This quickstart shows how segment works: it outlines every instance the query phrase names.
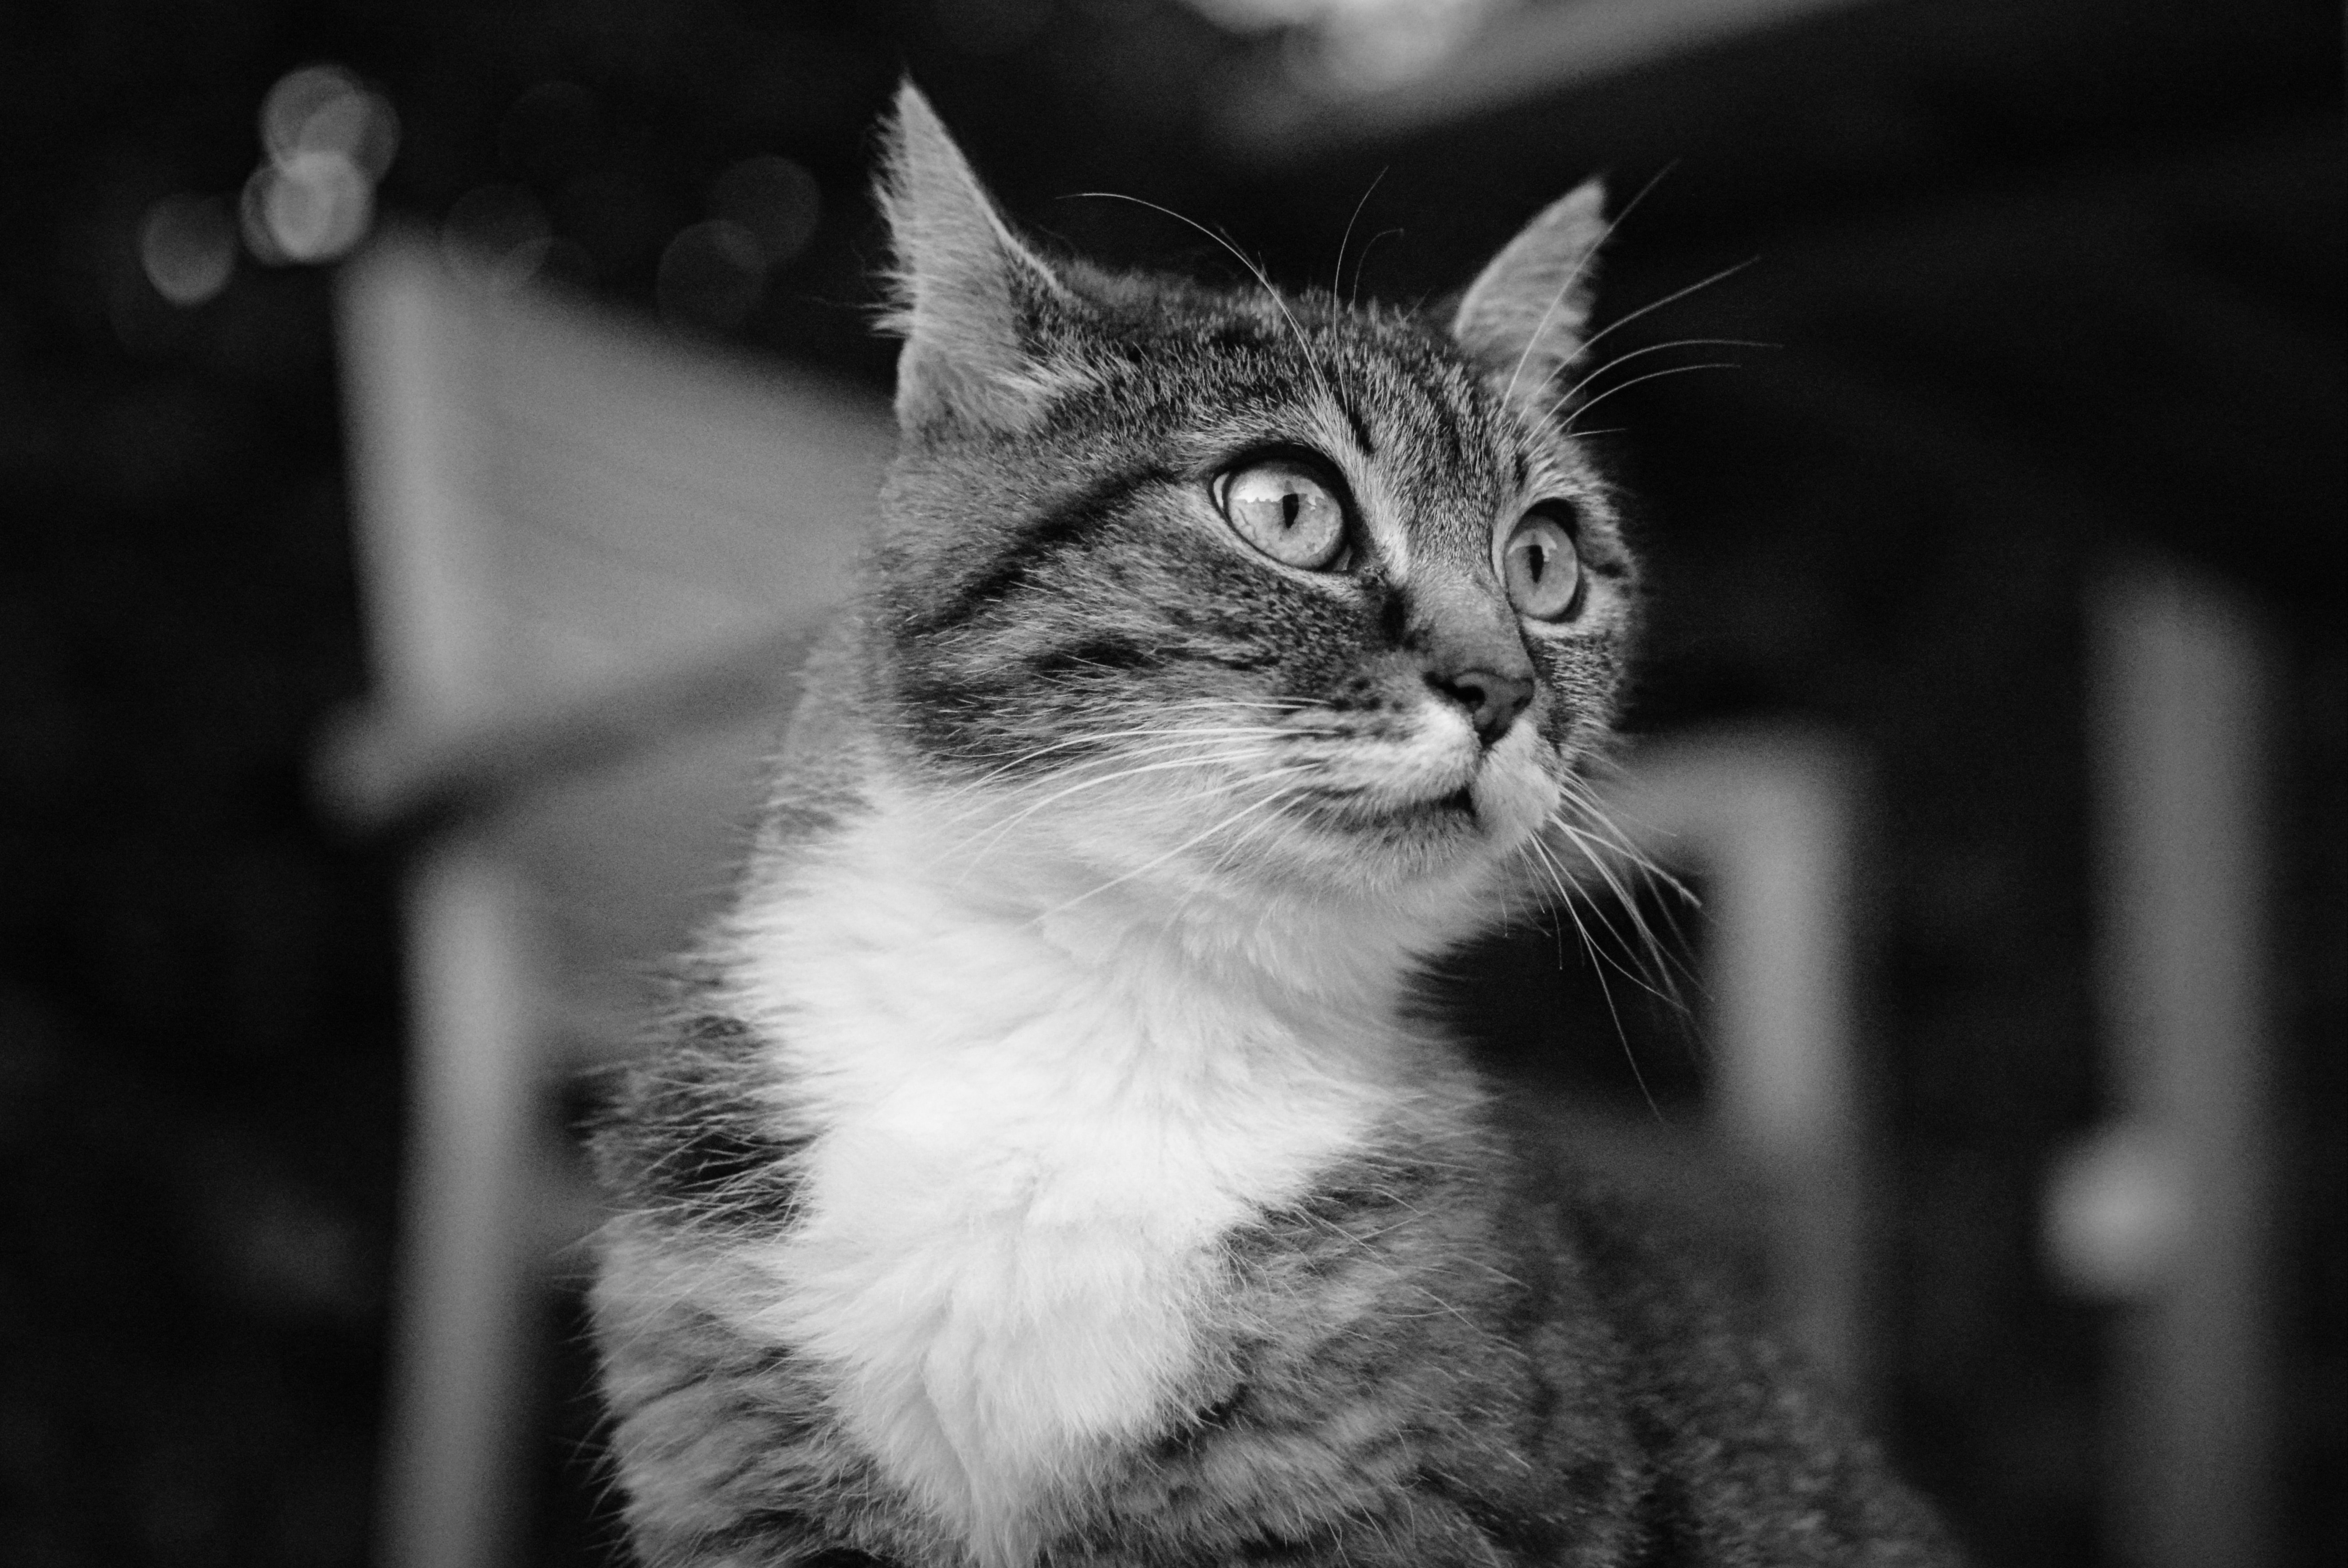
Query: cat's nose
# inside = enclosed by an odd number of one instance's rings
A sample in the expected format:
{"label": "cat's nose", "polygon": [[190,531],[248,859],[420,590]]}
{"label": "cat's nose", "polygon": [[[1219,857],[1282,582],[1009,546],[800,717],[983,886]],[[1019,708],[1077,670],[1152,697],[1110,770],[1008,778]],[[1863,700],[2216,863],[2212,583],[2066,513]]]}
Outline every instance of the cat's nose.
{"label": "cat's nose", "polygon": [[1452,673],[1428,672],[1427,681],[1437,691],[1467,709],[1482,745],[1488,747],[1497,742],[1530,701],[1534,688],[1530,680],[1488,669],[1472,668]]}

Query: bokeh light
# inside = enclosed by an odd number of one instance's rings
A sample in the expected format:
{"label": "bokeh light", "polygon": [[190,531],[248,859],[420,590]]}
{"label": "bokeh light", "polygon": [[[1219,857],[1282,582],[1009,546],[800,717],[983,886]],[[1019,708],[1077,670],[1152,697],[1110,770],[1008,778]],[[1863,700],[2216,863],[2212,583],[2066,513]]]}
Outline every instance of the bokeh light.
{"label": "bokeh light", "polygon": [[396,154],[399,135],[397,116],[388,102],[339,66],[312,65],[289,72],[265,94],[259,119],[267,160],[246,182],[240,211],[246,243],[256,257],[273,263],[328,262],[345,254],[366,236],[374,216],[374,185]]}
{"label": "bokeh light", "polygon": [[452,268],[481,286],[507,288],[532,277],[550,253],[551,223],[537,198],[526,186],[499,182],[476,188],[458,199],[445,217],[441,232],[444,253]]}
{"label": "bokeh light", "polygon": [[798,255],[811,239],[821,218],[821,199],[816,180],[803,166],[783,156],[766,155],[748,158],[730,167],[712,184],[711,205],[716,216],[740,225],[756,242],[769,267],[780,266]]}
{"label": "bokeh light", "polygon": [[508,258],[505,274],[516,278],[525,276],[539,283],[556,283],[581,289],[592,285],[601,274],[592,254],[579,242],[563,236],[549,236],[517,248]]}
{"label": "bokeh light", "polygon": [[138,238],[139,260],[146,277],[162,298],[182,307],[198,305],[216,296],[227,284],[235,264],[236,229],[222,201],[214,197],[181,193],[157,201],[142,217]]}
{"label": "bokeh light", "polygon": [[285,163],[304,153],[334,153],[345,157],[371,181],[382,177],[396,150],[399,132],[397,116],[386,99],[365,88],[351,73],[335,65],[304,66],[280,79],[264,98],[260,119],[263,144],[272,160]]}
{"label": "bokeh light", "polygon": [[333,260],[349,252],[366,232],[373,217],[373,184],[346,155],[330,151],[300,151],[283,162],[273,162],[257,170],[245,188],[242,212],[248,244],[258,257],[268,262],[317,263]]}
{"label": "bokeh light", "polygon": [[719,329],[733,327],[747,318],[763,295],[767,259],[757,237],[743,224],[722,217],[694,224],[674,237],[661,257],[655,282],[655,296],[663,316],[678,325]]}

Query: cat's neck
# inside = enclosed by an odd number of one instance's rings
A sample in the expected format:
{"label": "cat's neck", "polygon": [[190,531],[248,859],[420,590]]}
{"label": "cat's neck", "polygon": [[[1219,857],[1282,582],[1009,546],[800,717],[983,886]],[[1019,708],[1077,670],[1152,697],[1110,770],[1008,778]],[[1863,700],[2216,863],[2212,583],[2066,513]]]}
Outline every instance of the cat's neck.
{"label": "cat's neck", "polygon": [[1040,1011],[1095,1016],[1105,1029],[1138,1025],[1162,1053],[1174,1020],[1189,1026],[1181,1047],[1246,1054],[1251,1041],[1279,1037],[1288,1057],[1336,1071],[1319,1047],[1338,1043],[1346,1074],[1373,1069],[1415,974],[1447,925],[1442,904],[1467,905],[1458,894],[1416,899],[1277,886],[1116,844],[1090,843],[1028,826],[971,825],[920,789],[889,787],[866,795],[866,808],[749,882],[736,912],[729,964],[744,1008],[753,1018],[935,1008],[936,1039],[998,1039]]}

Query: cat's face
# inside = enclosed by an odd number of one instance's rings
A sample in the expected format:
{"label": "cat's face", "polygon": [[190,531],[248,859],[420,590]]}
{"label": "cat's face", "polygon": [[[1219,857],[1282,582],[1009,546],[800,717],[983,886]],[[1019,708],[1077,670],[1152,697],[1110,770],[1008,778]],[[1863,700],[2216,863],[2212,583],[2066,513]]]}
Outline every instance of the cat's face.
{"label": "cat's face", "polygon": [[[968,211],[953,256],[922,253],[943,196],[921,183],[924,106],[906,108],[892,203],[908,271],[903,453],[891,480],[875,627],[885,645],[880,699],[913,757],[995,826],[1012,817],[1131,864],[1374,889],[1461,878],[1521,855],[1609,734],[1631,629],[1633,575],[1604,487],[1546,404],[1558,346],[1529,336],[1498,362],[1490,273],[1448,328],[1400,314],[1107,274],[1035,262],[981,207]],[[1553,266],[1540,273],[1561,326],[1580,322],[1581,304]]]}

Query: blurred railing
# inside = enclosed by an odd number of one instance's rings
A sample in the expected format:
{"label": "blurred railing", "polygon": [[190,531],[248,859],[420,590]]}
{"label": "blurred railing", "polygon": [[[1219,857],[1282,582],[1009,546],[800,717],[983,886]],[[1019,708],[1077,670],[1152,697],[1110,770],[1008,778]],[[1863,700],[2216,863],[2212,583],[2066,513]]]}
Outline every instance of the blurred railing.
{"label": "blurred railing", "polygon": [[381,1559],[400,1568],[480,1568],[510,1560],[524,1504],[520,1441],[534,1388],[528,1314],[551,1248],[577,1243],[592,1209],[548,1131],[552,1089],[565,1076],[632,1043],[650,970],[716,901],[778,710],[787,706],[808,637],[843,593],[891,439],[885,407],[847,390],[746,366],[535,291],[485,287],[428,247],[394,238],[355,263],[344,277],[341,330],[377,696],[321,757],[322,793],[348,820],[415,833],[407,898],[412,1081]]}

